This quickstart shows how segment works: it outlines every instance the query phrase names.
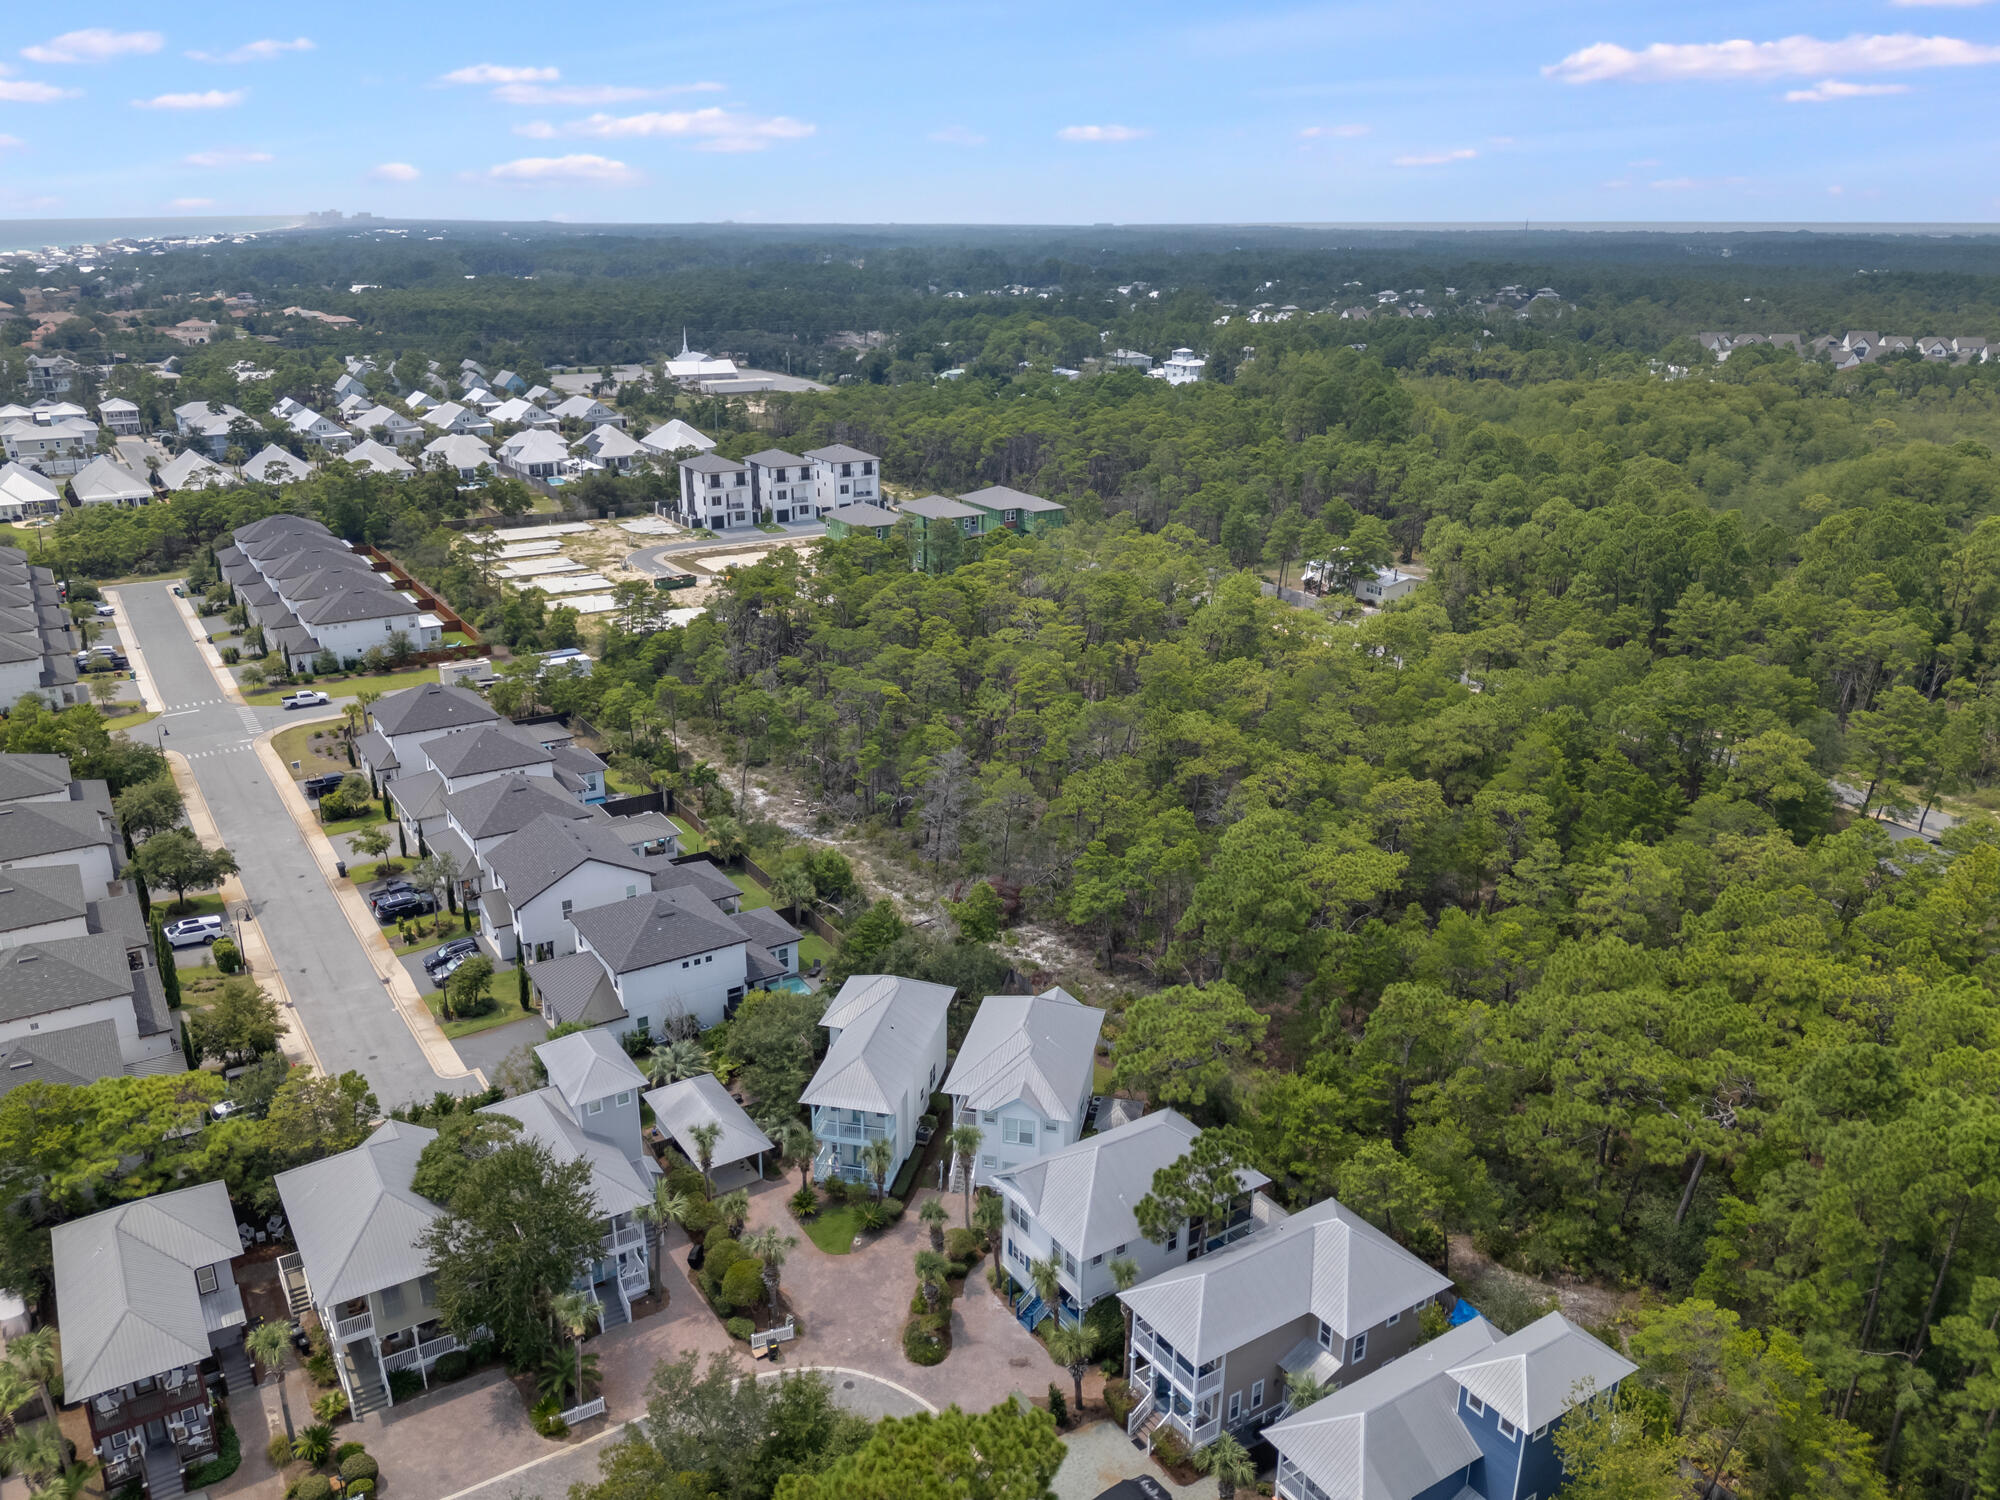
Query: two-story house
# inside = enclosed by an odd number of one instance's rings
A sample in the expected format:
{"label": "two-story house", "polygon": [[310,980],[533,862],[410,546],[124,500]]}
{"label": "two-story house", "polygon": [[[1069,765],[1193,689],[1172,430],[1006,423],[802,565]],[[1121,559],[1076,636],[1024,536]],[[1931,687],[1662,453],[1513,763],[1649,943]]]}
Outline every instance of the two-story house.
{"label": "two-story house", "polygon": [[242,1349],[246,1313],[231,1263],[243,1251],[227,1190],[221,1182],[207,1182],[124,1204],[54,1227],[51,1246],[65,1401],[81,1403],[106,1486],[114,1491],[137,1482],[159,1497],[182,1494],[184,1466],[213,1456],[219,1448],[210,1389],[222,1383],[247,1396],[252,1377]]}
{"label": "two-story house", "polygon": [[1151,1430],[1170,1422],[1191,1447],[1205,1446],[1221,1432],[1259,1426],[1284,1406],[1287,1377],[1302,1374],[1322,1384],[1355,1381],[1411,1348],[1417,1340],[1420,1309],[1449,1290],[1449,1281],[1336,1200],[1328,1199],[1217,1250],[1190,1244],[1191,1260],[1118,1294],[1131,1314],[1127,1373],[1138,1401],[1127,1430],[1150,1441]]}
{"label": "two-story house", "polygon": [[554,406],[550,411],[560,422],[576,422],[587,428],[603,425],[624,426],[625,419],[620,413],[592,397],[585,395],[574,395]]}
{"label": "two-story house", "polygon": [[238,441],[231,430],[245,431],[252,439],[261,432],[241,409],[227,403],[204,401],[191,401],[175,407],[173,411],[177,434],[204,450],[211,459],[222,459],[233,442]]}
{"label": "two-story house", "polygon": [[844,444],[834,444],[805,452],[803,457],[811,463],[814,488],[813,503],[822,519],[832,511],[855,504],[880,503],[882,499],[878,457]]}
{"label": "two-story house", "polygon": [[479,479],[482,470],[491,471],[495,464],[494,454],[482,437],[468,433],[448,433],[430,441],[421,451],[420,467],[429,470],[443,470],[454,474],[461,482],[470,483]]}
{"label": "two-story house", "polygon": [[647,456],[647,450],[618,425],[606,423],[594,427],[573,445],[576,452],[584,459],[612,472],[621,473],[629,472],[637,460]]}
{"label": "two-story house", "polygon": [[674,418],[648,432],[641,440],[642,446],[655,456],[675,457],[683,453],[712,451],[716,446],[715,441],[679,418]]}
{"label": "two-story house", "polygon": [[420,423],[388,406],[379,403],[357,411],[350,419],[350,427],[355,432],[401,448],[422,440],[425,429]]}
{"label": "two-story house", "polygon": [[503,467],[522,477],[545,480],[560,477],[572,467],[572,460],[567,446],[556,432],[530,427],[505,439],[498,446],[498,457]]}
{"label": "two-story house", "polygon": [[[1031,1327],[1050,1314],[1073,1326],[1098,1302],[1117,1292],[1115,1265],[1129,1259],[1140,1281],[1186,1264],[1190,1250],[1214,1240],[1225,1243],[1285,1217],[1278,1205],[1256,1193],[1269,1179],[1250,1168],[1239,1174],[1244,1196],[1227,1222],[1214,1228],[1180,1225],[1162,1241],[1150,1241],[1139,1231],[1136,1206],[1151,1192],[1154,1174],[1184,1156],[1200,1131],[1176,1110],[1163,1109],[994,1174],[989,1182],[1005,1203],[1002,1267],[1023,1292],[1016,1314]],[[1059,1290],[1058,1306],[1049,1309],[1032,1290],[1032,1265],[1052,1260],[1056,1266]]]}
{"label": "two-story house", "polygon": [[542,999],[544,1017],[552,1025],[576,1022],[644,1035],[683,1036],[712,1027],[731,1015],[749,990],[795,975],[799,933],[766,907],[747,911],[723,910],[710,885],[728,880],[705,861],[692,860],[655,873],[653,889],[623,901],[574,911],[569,918],[575,952],[531,966],[530,977]]}
{"label": "two-story house", "polygon": [[916,568],[928,567],[944,553],[942,544],[954,536],[969,539],[982,535],[988,521],[987,512],[938,494],[900,502],[897,509],[900,516],[908,519],[915,533],[917,544],[911,563]]}
{"label": "two-story house", "polygon": [[356,743],[358,755],[377,783],[391,782],[407,770],[411,775],[429,768],[428,759],[417,754],[419,747],[438,737],[499,723],[502,717],[483,696],[469,689],[437,683],[429,683],[384,696],[369,707],[367,716],[371,727]]}
{"label": "two-story house", "polygon": [[915,1145],[915,1126],[945,1073],[947,1016],[955,991],[948,986],[891,975],[857,975],[848,979],[824,1010],[821,1023],[829,1034],[828,1051],[800,1099],[810,1112],[813,1133],[820,1143],[813,1172],[820,1180],[834,1174],[856,1182],[872,1180],[861,1153],[874,1141],[888,1141],[892,1158],[883,1182],[891,1182]]}
{"label": "two-story house", "polygon": [[1005,528],[1028,535],[1063,525],[1067,518],[1066,506],[1004,486],[995,485],[960,496],[961,503],[984,511],[990,519],[987,529]]}
{"label": "two-story house", "polygon": [[482,919],[481,937],[501,958],[539,961],[574,951],[575,933],[569,922],[571,914],[629,899],[651,889],[654,873],[668,864],[663,858],[637,853],[615,820],[582,822],[543,816],[506,838],[485,857],[482,889],[478,898]]}
{"label": "two-story house", "polygon": [[755,520],[749,466],[706,451],[680,460],[677,466],[680,484],[676,517],[684,524],[697,529],[721,530],[750,525]]}
{"label": "two-story house", "polygon": [[[1076,1143],[1088,1111],[1097,1041],[1104,1012],[1080,1003],[1059,987],[1035,996],[988,996],[983,1000],[942,1088],[953,1098],[953,1125],[974,1125],[984,1136],[974,1167],[974,1185],[989,1185],[997,1174]],[[954,1163],[953,1191],[962,1190],[962,1163]]]}
{"label": "two-story house", "polygon": [[135,403],[122,398],[109,398],[99,403],[98,413],[101,424],[115,436],[139,436],[143,428],[141,408]]}
{"label": "two-story house", "polygon": [[1275,1491],[1285,1500],[1550,1500],[1564,1485],[1564,1473],[1553,1437],[1567,1413],[1583,1400],[1608,1397],[1636,1366],[1555,1312],[1507,1338],[1483,1318],[1474,1318],[1415,1348],[1389,1364],[1263,1429],[1279,1456]]}

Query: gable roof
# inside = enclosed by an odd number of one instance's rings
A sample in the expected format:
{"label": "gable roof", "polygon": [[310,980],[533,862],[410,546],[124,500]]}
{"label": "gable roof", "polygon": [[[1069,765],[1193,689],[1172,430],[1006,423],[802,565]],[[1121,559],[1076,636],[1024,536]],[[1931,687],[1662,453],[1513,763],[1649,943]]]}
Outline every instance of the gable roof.
{"label": "gable roof", "polygon": [[407,475],[415,472],[414,466],[394,449],[372,438],[368,438],[354,445],[343,457],[345,461],[379,474]]}
{"label": "gable roof", "polygon": [[1018,509],[1034,512],[1049,512],[1066,510],[1064,505],[1005,486],[995,485],[962,495],[961,499],[967,504],[990,510]]}
{"label": "gable roof", "polygon": [[493,723],[501,716],[481,695],[465,688],[437,683],[428,683],[380,698],[368,710],[381,734],[395,736]]}
{"label": "gable roof", "polygon": [[1554,1311],[1489,1348],[1454,1365],[1449,1374],[1460,1385],[1523,1431],[1532,1431],[1562,1415],[1586,1393],[1603,1394],[1637,1369],[1636,1365]]}
{"label": "gable roof", "polygon": [[648,891],[624,900],[572,913],[570,924],[616,976],[750,941],[746,933],[697,892],[678,890]]}
{"label": "gable roof", "polygon": [[107,1019],[33,1033],[0,1043],[0,1097],[25,1084],[39,1082],[78,1086],[123,1073],[123,1058],[115,1021]]}
{"label": "gable roof", "polygon": [[487,867],[496,875],[512,906],[517,909],[586,863],[597,862],[641,874],[650,881],[651,866],[645,857],[632,852],[615,829],[595,821],[573,823],[544,815],[507,837],[486,854]]}
{"label": "gable roof", "polygon": [[[225,1186],[211,1181],[121,1205],[56,1227],[52,1232],[53,1267],[61,1330],[65,1400],[81,1401],[145,1377],[204,1360],[209,1356],[211,1319],[195,1280],[195,1269],[232,1260],[243,1250]],[[241,1300],[236,1294],[233,1321],[218,1307],[217,1328],[242,1322]],[[230,1299],[220,1288],[212,1296],[225,1303]],[[233,1278],[218,1276],[234,1292]]]}
{"label": "gable roof", "polygon": [[804,455],[805,459],[823,462],[873,461],[877,456],[844,444],[837,444],[807,451]]}
{"label": "gable roof", "polygon": [[826,1008],[820,1024],[838,1032],[800,1101],[811,1106],[854,1109],[881,1114],[895,1113],[902,1093],[922,1066],[943,1026],[955,990],[950,986],[890,975],[858,975],[849,978]]}
{"label": "gable roof", "polygon": [[277,1175],[275,1181],[293,1230],[313,1296],[320,1305],[335,1304],[430,1273],[430,1264],[418,1241],[444,1210],[410,1187],[421,1151],[437,1133],[427,1128],[392,1120],[384,1122],[359,1147]]}
{"label": "gable roof", "polygon": [[67,793],[72,777],[68,756],[50,753],[0,753],[0,804],[50,793]]}
{"label": "gable roof", "polygon": [[17,859],[43,854],[69,851],[99,844],[111,847],[117,839],[108,813],[88,802],[18,802],[0,807],[0,860]]}
{"label": "gable roof", "polygon": [[988,996],[983,1000],[942,1089],[977,1110],[993,1110],[1020,1100],[1046,1120],[1071,1122],[1092,1078],[1096,1043],[1105,1013],[1080,1003],[1059,988],[1034,996]]}
{"label": "gable roof", "polygon": [[1451,1282],[1331,1197],[1225,1249],[1170,1270],[1119,1295],[1131,1309],[1198,1365],[1309,1313],[1327,1323],[1344,1338],[1382,1322],[1391,1313],[1406,1312],[1449,1288]]}
{"label": "gable roof", "polygon": [[573,1109],[627,1089],[643,1089],[646,1079],[615,1038],[598,1030],[570,1034],[539,1045],[535,1049],[557,1094]]}
{"label": "gable roof", "polygon": [[1154,1173],[1183,1157],[1199,1133],[1197,1126],[1173,1109],[1163,1109],[997,1174],[994,1182],[1006,1196],[1015,1197],[1066,1250],[1086,1258],[1141,1239],[1135,1212],[1138,1202],[1151,1192]]}
{"label": "gable roof", "polygon": [[599,426],[578,440],[576,446],[586,448],[595,456],[601,458],[618,458],[631,457],[648,451],[642,444],[617,426],[608,423]]}
{"label": "gable roof", "polygon": [[1410,1500],[1480,1459],[1483,1451],[1456,1414],[1458,1388],[1448,1371],[1453,1361],[1477,1355],[1498,1341],[1500,1335],[1481,1317],[1449,1330],[1365,1377],[1266,1428],[1263,1435],[1331,1500]]}
{"label": "gable roof", "polygon": [[645,435],[641,442],[647,449],[669,454],[685,447],[704,451],[711,450],[716,446],[715,441],[679,418],[668,421]]}
{"label": "gable roof", "polygon": [[71,864],[41,867],[27,866],[0,872],[0,933],[87,916],[88,904],[79,867]]}
{"label": "gable roof", "polygon": [[699,1162],[699,1153],[691,1132],[695,1126],[714,1124],[722,1131],[714,1145],[711,1165],[726,1165],[773,1149],[773,1143],[712,1073],[705,1073],[646,1092],[644,1097],[659,1124],[692,1161]]}
{"label": "gable roof", "polygon": [[61,491],[58,485],[40,472],[15,461],[9,461],[0,466],[0,498],[10,503],[26,505],[46,505],[60,500]]}
{"label": "gable roof", "polygon": [[508,1116],[522,1123],[521,1137],[544,1147],[559,1166],[582,1162],[589,1168],[591,1191],[599,1211],[607,1217],[632,1212],[651,1203],[651,1191],[639,1168],[613,1146],[586,1133],[555,1088],[550,1087],[484,1106],[479,1113]]}
{"label": "gable roof", "polygon": [[529,776],[516,771],[447,795],[442,806],[469,838],[480,839],[513,833],[543,815],[583,822],[597,816],[591,808],[556,790],[552,778]]}
{"label": "gable roof", "polygon": [[502,441],[498,450],[501,456],[518,465],[539,463],[562,464],[570,458],[568,447],[559,435],[545,428],[533,428],[515,434]]}
{"label": "gable roof", "polygon": [[243,464],[242,471],[247,477],[260,482],[277,484],[301,481],[309,477],[312,471],[311,465],[275,445],[267,445]]}
{"label": "gable roof", "polygon": [[511,726],[498,724],[461,733],[450,734],[425,743],[421,751],[444,777],[451,778],[553,763],[554,754],[539,744],[507,732]]}
{"label": "gable roof", "polygon": [[[583,950],[528,964],[529,979],[542,1002],[545,1020],[555,1026],[581,1022],[596,1026],[625,1018],[625,1013],[608,974],[596,955]],[[493,892],[482,899],[482,904],[505,901],[504,893]]]}
{"label": "gable roof", "polygon": [[868,502],[860,502],[831,511],[825,519],[829,522],[839,522],[846,525],[860,527],[874,527],[893,526],[899,523],[901,518],[898,513]]}
{"label": "gable roof", "polygon": [[151,485],[106,455],[100,455],[70,478],[70,485],[79,503],[150,500],[152,494]]}
{"label": "gable roof", "polygon": [[186,489],[228,485],[235,482],[236,475],[197,449],[189,448],[170,459],[155,472],[161,486],[170,492]]}
{"label": "gable roof", "polygon": [[937,494],[902,502],[899,508],[902,512],[932,520],[945,521],[965,519],[983,520],[987,512]]}

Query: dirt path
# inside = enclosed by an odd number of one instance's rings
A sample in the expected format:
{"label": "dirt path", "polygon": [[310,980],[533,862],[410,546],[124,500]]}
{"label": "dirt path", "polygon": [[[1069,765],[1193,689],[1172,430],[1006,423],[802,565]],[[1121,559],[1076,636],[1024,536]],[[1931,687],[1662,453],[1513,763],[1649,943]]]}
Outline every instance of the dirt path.
{"label": "dirt path", "polygon": [[1553,1297],[1564,1316],[1584,1327],[1593,1329],[1629,1323],[1642,1302],[1638,1292],[1607,1287],[1569,1277],[1535,1278],[1499,1265],[1476,1249],[1468,1236],[1452,1236],[1450,1240],[1451,1274],[1462,1289],[1488,1278],[1500,1278],[1532,1298],[1544,1301]]}

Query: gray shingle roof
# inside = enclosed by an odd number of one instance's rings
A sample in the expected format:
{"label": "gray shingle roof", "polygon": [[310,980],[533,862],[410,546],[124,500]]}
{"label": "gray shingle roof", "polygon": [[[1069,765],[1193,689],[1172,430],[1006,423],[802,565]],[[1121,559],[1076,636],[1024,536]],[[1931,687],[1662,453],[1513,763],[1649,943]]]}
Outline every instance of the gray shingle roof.
{"label": "gray shingle roof", "polygon": [[501,776],[446,796],[444,808],[469,838],[480,839],[513,833],[542,815],[582,822],[599,816],[593,809],[554,789],[552,779],[517,773]]}
{"label": "gray shingle roof", "polygon": [[316,625],[417,614],[418,607],[392,589],[378,584],[372,587],[358,586],[328,594],[318,599],[301,602],[298,612],[301,622]]}
{"label": "gray shingle roof", "polygon": [[403,816],[416,823],[438,816],[445,808],[445,785],[443,777],[435,771],[425,771],[393,780],[387,788],[391,800]]}
{"label": "gray shingle roof", "polygon": [[859,975],[849,978],[822,1015],[822,1025],[839,1031],[800,1101],[810,1106],[853,1109],[884,1114],[896,1112],[899,1098],[914,1076],[920,1075],[932,1042],[942,1027],[955,990],[949,986],[888,975]]}
{"label": "gray shingle roof", "polygon": [[421,1150],[436,1134],[427,1128],[390,1120],[378,1127],[360,1147],[277,1175],[275,1181],[293,1230],[311,1290],[318,1304],[335,1304],[428,1274],[430,1265],[419,1243],[425,1230],[442,1212],[439,1206],[415,1192],[410,1186]]}
{"label": "gray shingle roof", "polygon": [[646,1079],[616,1039],[604,1032],[579,1032],[539,1045],[535,1050],[548,1075],[552,1087],[572,1109],[627,1089],[642,1089]]}
{"label": "gray shingle roof", "polygon": [[18,802],[0,807],[0,860],[11,860],[84,848],[93,845],[113,846],[117,839],[108,814],[86,802]]}
{"label": "gray shingle roof", "polygon": [[768,948],[799,941],[802,934],[767,907],[757,907],[726,915],[722,919],[730,922],[747,934],[752,943]]}
{"label": "gray shingle roof", "polygon": [[1095,1047],[1105,1013],[1080,1003],[1057,988],[1038,996],[989,996],[984,999],[942,1089],[964,1099],[971,1109],[994,1110],[1020,1099],[1047,1120],[1072,1121],[1092,1079]]}
{"label": "gray shingle roof", "polygon": [[17,1019],[133,995],[136,975],[129,965],[125,941],[108,933],[27,943],[0,952],[0,1018]]}
{"label": "gray shingle roof", "polygon": [[1336,1200],[1329,1198],[1224,1250],[1163,1273],[1119,1296],[1140,1317],[1198,1365],[1311,1312],[1344,1338],[1382,1323],[1390,1313],[1406,1312],[1449,1288],[1450,1282]]}
{"label": "gray shingle roof", "polygon": [[486,854],[487,866],[498,878],[513,906],[518,908],[585,863],[594,861],[646,875],[650,882],[651,864],[642,856],[633,853],[613,828],[596,822],[572,823],[545,815],[506,838]]}
{"label": "gray shingle roof", "polygon": [[804,456],[809,460],[832,462],[844,462],[874,460],[877,456],[844,444],[834,444],[828,446],[807,451]]}
{"label": "gray shingle roof", "polygon": [[422,748],[434,767],[448,779],[536,765],[549,765],[556,759],[550,751],[537,744],[507,732],[505,726],[494,727],[447,735],[426,743]]}
{"label": "gray shingle roof", "polygon": [[501,717],[483,697],[468,689],[436,683],[427,683],[383,698],[371,706],[370,714],[376,726],[386,735],[396,736],[491,723]]}
{"label": "gray shingle roof", "polygon": [[[54,1274],[61,1331],[65,1400],[80,1401],[140,1379],[208,1358],[211,1320],[195,1281],[196,1268],[229,1261],[242,1252],[226,1187],[212,1181],[129,1203],[56,1227],[52,1235]],[[242,1322],[240,1295],[236,1298],[235,1321]]]}
{"label": "gray shingle roof", "polygon": [[54,754],[0,753],[0,803],[66,790],[72,778],[69,760],[66,756]]}
{"label": "gray shingle roof", "polygon": [[989,510],[1019,509],[1034,512],[1050,512],[1066,510],[1065,505],[1000,485],[995,485],[962,495],[960,499],[969,505],[977,505]]}
{"label": "gray shingle roof", "polygon": [[688,888],[696,890],[718,904],[733,899],[740,899],[742,892],[720,868],[706,858],[689,858],[682,862],[674,863],[655,877],[655,888],[661,890]]}
{"label": "gray shingle roof", "polygon": [[998,1174],[994,1182],[1005,1195],[1018,1198],[1032,1216],[1063,1246],[1084,1258],[1107,1252],[1141,1238],[1135,1215],[1136,1204],[1150,1192],[1154,1173],[1184,1156],[1200,1130],[1175,1110],[1164,1109]]}
{"label": "gray shingle roof", "polygon": [[86,917],[89,908],[79,867],[72,864],[42,867],[22,867],[0,872],[0,932],[12,932],[23,928]]}
{"label": "gray shingle roof", "polygon": [[399,769],[399,762],[385,736],[379,731],[371,730],[355,740],[355,748],[362,763],[378,772]]}
{"label": "gray shingle roof", "polygon": [[983,520],[986,512],[941,495],[934,494],[902,502],[900,508],[902,512],[931,520],[946,521],[965,519]]}
{"label": "gray shingle roof", "polygon": [[1489,1348],[1465,1356],[1449,1370],[1453,1379],[1520,1429],[1530,1432],[1557,1418],[1586,1393],[1604,1394],[1638,1367],[1554,1311]]}
{"label": "gray shingle roof", "polygon": [[684,888],[670,891],[648,891],[632,898],[573,913],[570,923],[615,976],[750,941],[730,916],[721,913],[697,893]]}
{"label": "gray shingle roof", "polygon": [[746,471],[747,466],[741,461],[724,458],[714,453],[703,453],[679,461],[682,467],[694,472],[727,474]]}
{"label": "gray shingle roof", "polygon": [[714,1124],[722,1129],[711,1158],[713,1165],[726,1165],[773,1149],[773,1144],[712,1073],[706,1073],[650,1091],[643,1095],[659,1123],[691,1161],[699,1162],[699,1153],[690,1131],[700,1124]]}
{"label": "gray shingle roof", "polygon": [[782,450],[771,448],[749,455],[743,462],[764,467],[800,467],[805,465],[806,459]]}
{"label": "gray shingle roof", "polygon": [[80,1085],[122,1074],[123,1058],[115,1021],[107,1019],[22,1036],[0,1044],[0,1097],[29,1082]]}
{"label": "gray shingle roof", "polygon": [[898,513],[871,503],[863,502],[839,508],[829,513],[826,520],[856,527],[870,527],[893,526],[901,520]]}
{"label": "gray shingle roof", "polygon": [[[529,978],[542,1002],[545,1018],[553,1027],[580,1022],[598,1027],[626,1016],[609,976],[595,954],[578,952],[529,964]],[[498,893],[489,893],[481,902],[505,899]]]}
{"label": "gray shingle roof", "polygon": [[1442,1482],[1481,1457],[1482,1450],[1456,1414],[1458,1388],[1449,1371],[1453,1361],[1478,1355],[1497,1341],[1498,1335],[1482,1317],[1458,1326],[1265,1430],[1265,1437],[1332,1500],[1407,1500]]}

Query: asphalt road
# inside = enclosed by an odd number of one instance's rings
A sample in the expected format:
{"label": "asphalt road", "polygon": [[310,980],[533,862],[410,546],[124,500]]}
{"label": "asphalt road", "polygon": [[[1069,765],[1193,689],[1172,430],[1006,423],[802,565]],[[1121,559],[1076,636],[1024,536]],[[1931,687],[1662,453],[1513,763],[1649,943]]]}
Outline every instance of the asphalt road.
{"label": "asphalt road", "polygon": [[[825,535],[825,524],[819,520],[781,526],[779,535],[748,527],[718,533],[710,540],[688,539],[641,548],[628,555],[624,560],[627,566],[652,575],[665,574],[672,567],[667,560],[677,553],[699,550],[729,550],[730,543],[739,543],[742,547],[765,545],[792,538],[821,537]],[[672,571],[687,571],[674,567]]]}
{"label": "asphalt road", "polygon": [[165,706],[161,716],[133,733],[186,756],[223,840],[239,861],[241,882],[308,1036],[324,1068],[332,1074],[354,1069],[367,1077],[383,1110],[445,1090],[465,1093],[473,1080],[442,1078],[434,1072],[356,940],[355,935],[253,747],[254,737],[292,718],[278,707],[252,708],[229,702],[190,635],[165,582],[122,587],[127,641],[137,641]]}

